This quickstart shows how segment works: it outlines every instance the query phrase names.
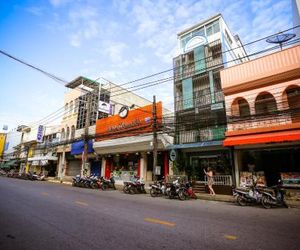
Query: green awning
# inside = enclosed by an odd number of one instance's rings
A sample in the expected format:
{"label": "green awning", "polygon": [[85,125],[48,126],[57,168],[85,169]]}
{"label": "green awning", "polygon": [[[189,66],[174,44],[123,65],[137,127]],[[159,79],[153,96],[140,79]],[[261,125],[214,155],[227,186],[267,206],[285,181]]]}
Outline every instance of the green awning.
{"label": "green awning", "polygon": [[18,160],[10,160],[10,161],[3,163],[0,165],[0,168],[9,168],[13,166],[14,166],[17,161]]}

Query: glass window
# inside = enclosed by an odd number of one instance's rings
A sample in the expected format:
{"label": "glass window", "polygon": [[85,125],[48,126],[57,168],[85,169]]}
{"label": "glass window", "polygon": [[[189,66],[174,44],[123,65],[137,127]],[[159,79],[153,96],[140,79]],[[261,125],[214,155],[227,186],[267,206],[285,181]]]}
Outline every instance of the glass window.
{"label": "glass window", "polygon": [[214,33],[216,33],[220,31],[219,21],[215,21],[213,24],[213,29]]}
{"label": "glass window", "polygon": [[209,36],[213,34],[213,30],[212,26],[210,26],[206,28],[206,32],[207,36]]}

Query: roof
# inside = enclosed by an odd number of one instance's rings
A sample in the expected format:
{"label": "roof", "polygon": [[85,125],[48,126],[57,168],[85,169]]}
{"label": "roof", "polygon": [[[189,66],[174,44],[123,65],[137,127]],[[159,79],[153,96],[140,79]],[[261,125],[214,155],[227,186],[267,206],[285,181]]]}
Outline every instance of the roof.
{"label": "roof", "polygon": [[218,17],[222,17],[221,13],[219,13],[215,15],[210,17],[211,18],[205,19],[205,20],[198,23],[178,33],[177,36],[181,36],[186,33],[191,31],[199,27],[200,26],[202,26],[207,23],[211,21],[213,20],[211,19],[216,19]]}
{"label": "roof", "polygon": [[65,87],[67,87],[73,89],[77,87],[82,84],[89,87],[93,87],[98,86],[99,83],[95,80],[92,80],[82,76],[80,76],[78,77],[72,81],[66,84]]}

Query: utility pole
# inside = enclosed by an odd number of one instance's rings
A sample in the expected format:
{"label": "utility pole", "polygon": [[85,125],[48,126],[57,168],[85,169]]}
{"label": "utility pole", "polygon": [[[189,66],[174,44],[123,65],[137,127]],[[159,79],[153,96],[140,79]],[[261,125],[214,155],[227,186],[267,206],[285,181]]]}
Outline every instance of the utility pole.
{"label": "utility pole", "polygon": [[83,136],[84,138],[84,149],[82,161],[81,176],[83,176],[85,172],[86,163],[88,162],[88,148],[89,134],[90,116],[91,111],[90,113],[92,98],[92,94],[93,94],[92,92],[86,94],[87,98],[86,103],[86,112],[85,127],[85,131]]}
{"label": "utility pole", "polygon": [[153,133],[153,180],[156,180],[156,176],[155,172],[157,163],[157,150],[158,146],[157,137],[157,116],[156,101],[156,97],[154,94],[153,99],[153,106],[152,110],[153,120],[153,127],[152,125]]}

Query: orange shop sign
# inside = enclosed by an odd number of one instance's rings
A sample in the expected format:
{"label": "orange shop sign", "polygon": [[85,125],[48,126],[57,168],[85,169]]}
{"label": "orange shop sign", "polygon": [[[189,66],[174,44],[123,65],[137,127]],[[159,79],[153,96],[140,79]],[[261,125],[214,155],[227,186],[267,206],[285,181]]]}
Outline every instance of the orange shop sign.
{"label": "orange shop sign", "polygon": [[[135,135],[143,133],[152,132],[152,120],[153,116],[152,111],[153,105],[152,104],[133,110],[129,110],[126,116],[118,114],[113,116],[97,120],[96,125],[96,141],[107,139],[118,138],[126,136]],[[161,124],[162,114],[162,102],[158,102],[156,105],[157,117],[157,124]]]}

